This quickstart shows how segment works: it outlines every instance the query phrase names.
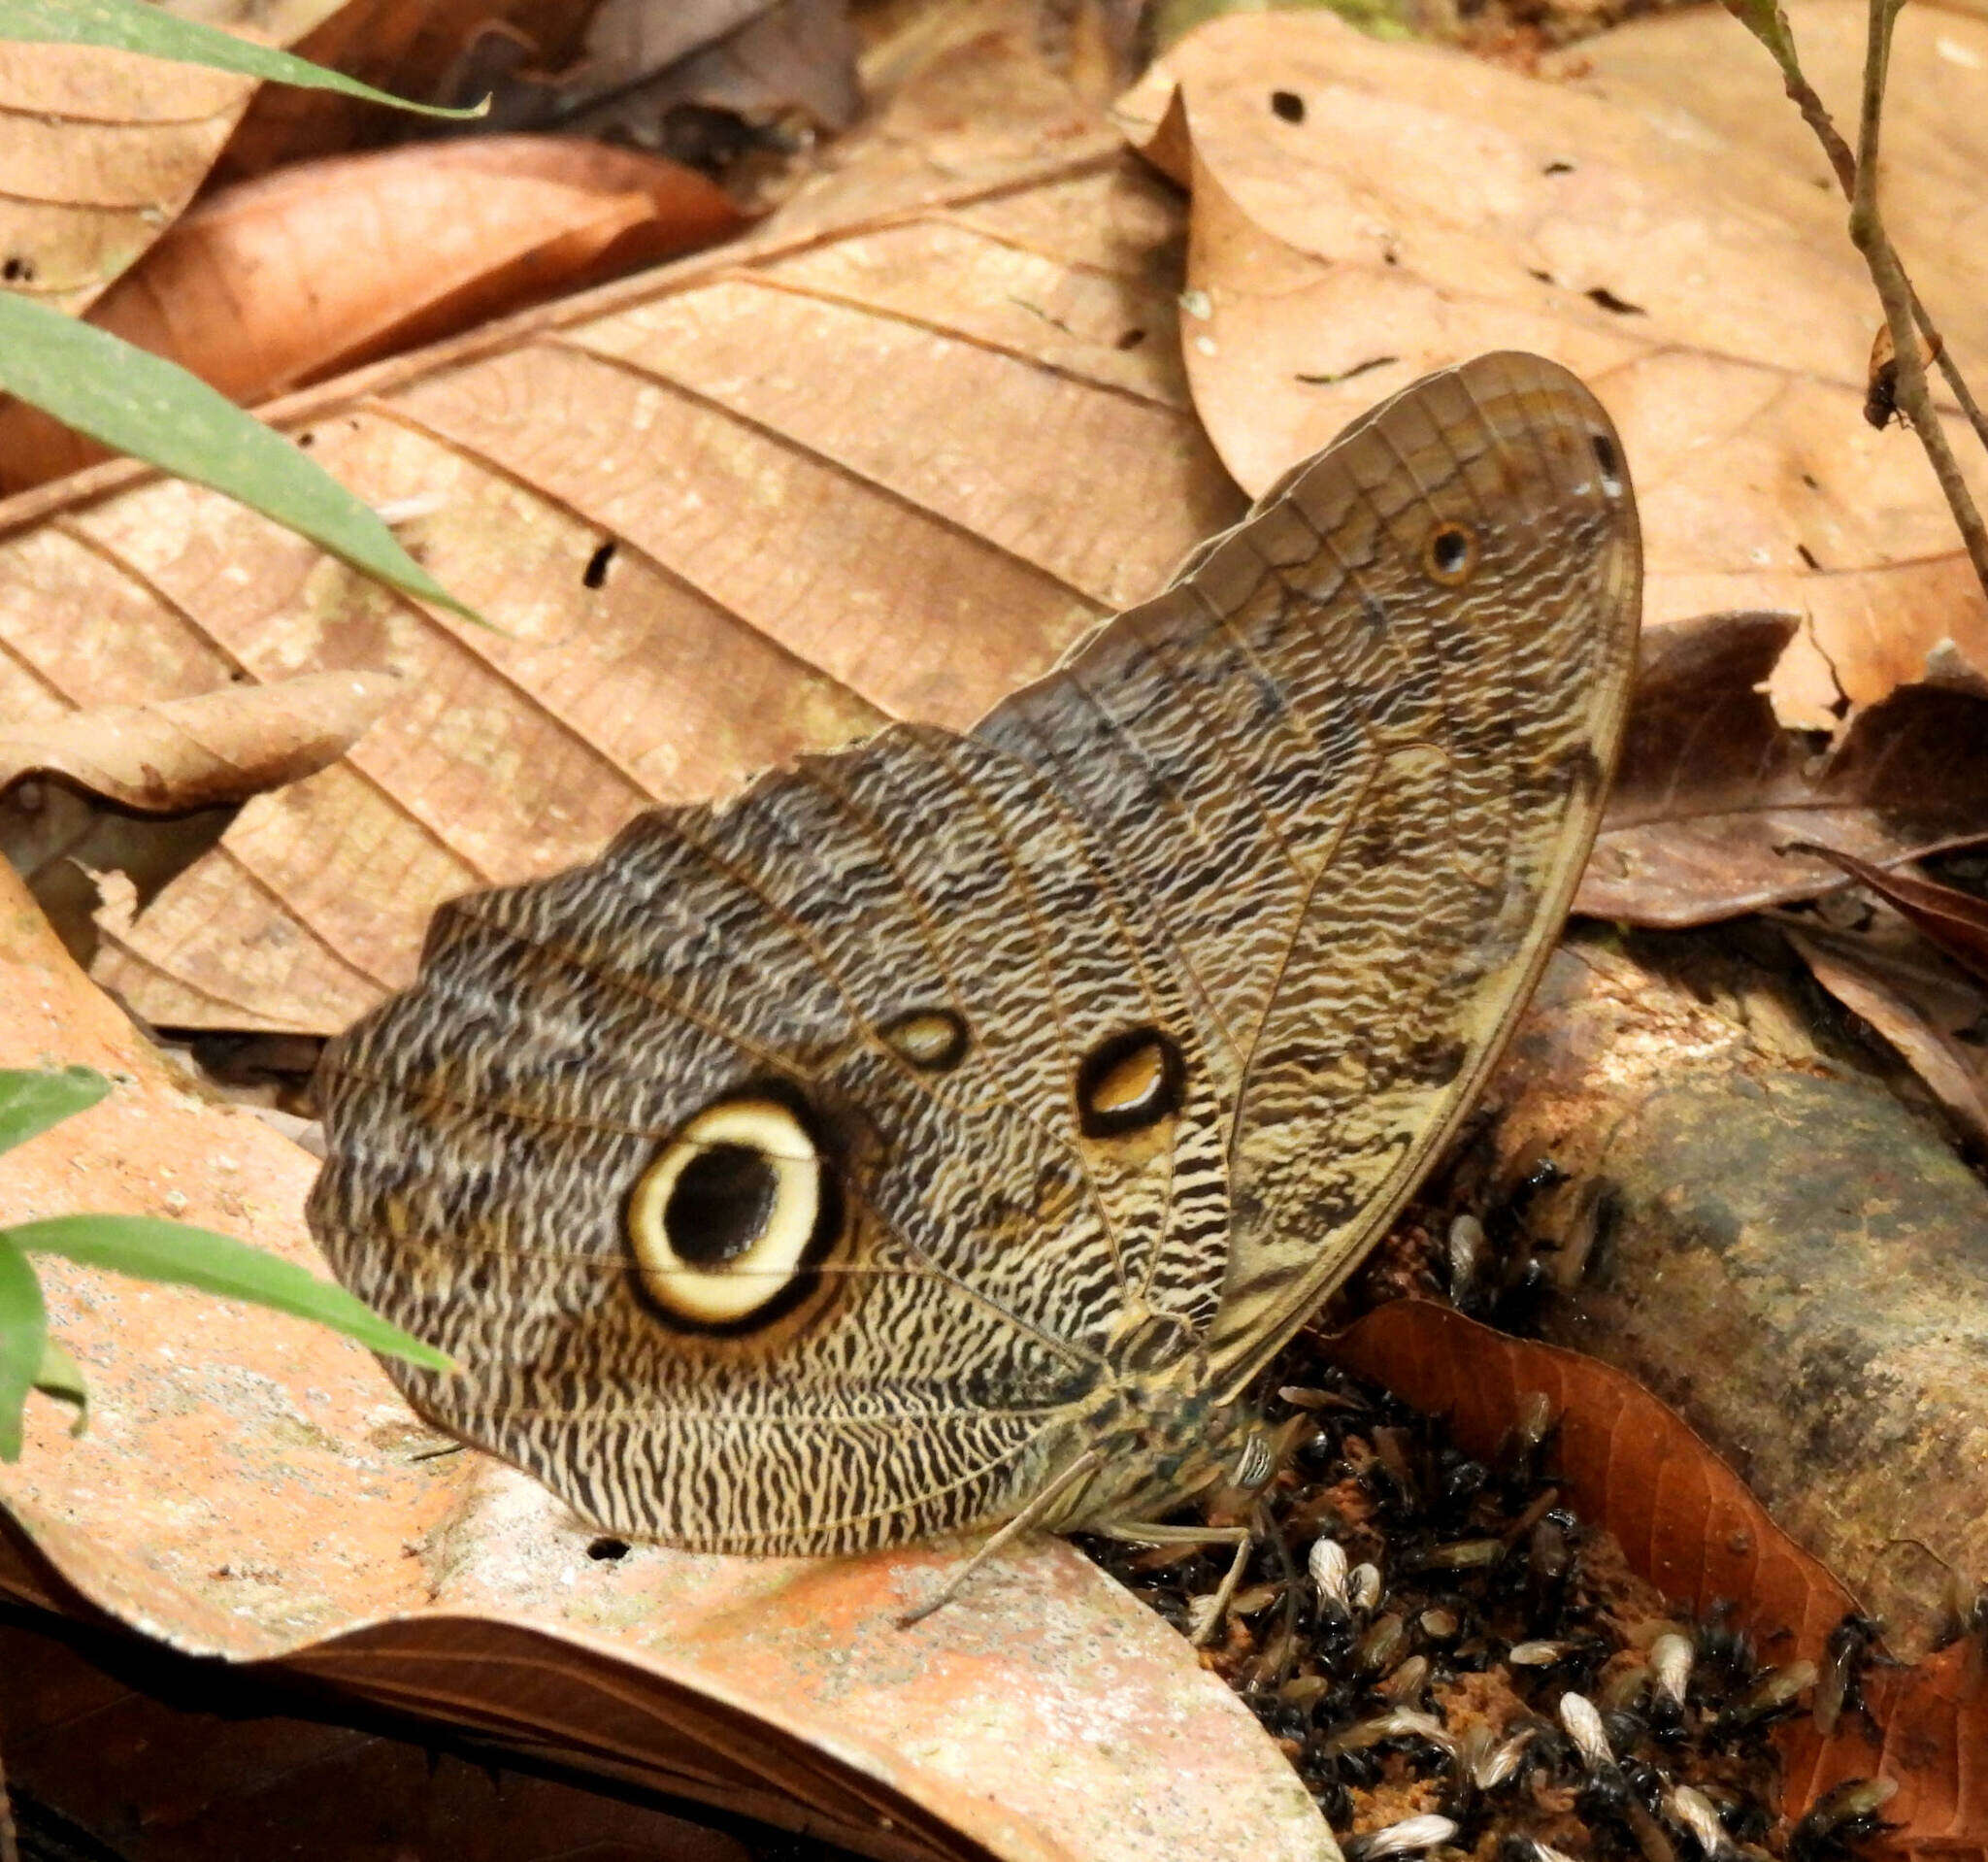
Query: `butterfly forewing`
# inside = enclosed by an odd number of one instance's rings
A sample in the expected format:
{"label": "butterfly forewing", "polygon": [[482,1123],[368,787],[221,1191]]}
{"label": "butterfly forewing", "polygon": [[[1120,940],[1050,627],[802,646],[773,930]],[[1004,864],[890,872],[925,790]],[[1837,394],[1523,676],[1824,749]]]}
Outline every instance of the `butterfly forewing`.
{"label": "butterfly forewing", "polygon": [[[1233,533],[1203,548],[1180,584],[1092,641],[1055,680],[1010,700],[985,728],[1053,758],[1056,776],[1142,878],[1209,1015],[1231,1103],[1227,1153],[1233,1219],[1218,1255],[1187,1236],[1163,1275],[1218,1278],[1222,1303],[1209,1345],[1241,1377],[1266,1358],[1382,1232],[1484,1075],[1551,947],[1591,842],[1627,712],[1640,607],[1640,543],[1633,498],[1611,422],[1568,372],[1533,356],[1498,353],[1423,381],[1378,409],[1281,482]],[[1211,858],[1174,828],[1182,814],[1222,822],[1221,855]],[[1063,701],[1062,678],[1085,690],[1082,709]]]}
{"label": "butterfly forewing", "polygon": [[[465,901],[439,916],[419,981],[335,1045],[324,1071],[330,1155],[311,1214],[336,1269],[379,1308],[458,1356],[456,1380],[394,1368],[424,1411],[534,1472],[602,1524],[716,1550],[842,1551],[1007,1516],[1082,1447],[1102,1389],[1155,1380],[1207,1351],[1232,1382],[1262,1361],[1380,1232],[1480,1080],[1551,944],[1592,835],[1626,704],[1640,587],[1635,510],[1609,422],[1573,377],[1530,356],[1491,356],[1415,384],[1294,473],[1163,596],[1122,616],[966,737],[911,727],[762,781],[731,806],[645,815],[592,868]],[[708,1260],[686,1207],[775,1239]]]}

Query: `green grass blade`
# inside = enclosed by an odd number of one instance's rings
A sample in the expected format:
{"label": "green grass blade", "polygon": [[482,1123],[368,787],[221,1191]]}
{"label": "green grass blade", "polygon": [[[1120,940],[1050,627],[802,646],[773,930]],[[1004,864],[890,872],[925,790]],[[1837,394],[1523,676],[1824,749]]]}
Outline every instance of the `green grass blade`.
{"label": "green grass blade", "polygon": [[88,1415],[88,1394],[81,1370],[70,1353],[51,1334],[44,1338],[41,1358],[33,1380],[33,1387],[45,1394],[73,1406],[77,1413],[69,1430],[72,1438],[81,1437],[86,1430]]}
{"label": "green grass blade", "polygon": [[10,1149],[68,1117],[99,1102],[112,1089],[110,1081],[87,1067],[74,1066],[63,1070],[30,1071],[0,1070],[0,1152]]}
{"label": "green grass blade", "polygon": [[282,436],[183,369],[95,327],[6,290],[0,290],[0,387],[108,446],[224,493],[308,538],[364,572],[477,621],[481,617],[447,593],[406,551],[374,511]]}
{"label": "green grass blade", "polygon": [[46,1312],[39,1281],[25,1254],[0,1232],[0,1462],[17,1462],[21,1450],[22,1410],[42,1362],[46,1331]]}
{"label": "green grass blade", "polygon": [[0,1237],[24,1253],[50,1252],[79,1263],[152,1280],[177,1283],[297,1315],[340,1331],[377,1351],[398,1356],[429,1369],[453,1370],[452,1360],[380,1317],[335,1282],[317,1279],[302,1267],[232,1238],[167,1219],[136,1215],[82,1214],[40,1219],[0,1231]]}
{"label": "green grass blade", "polygon": [[191,63],[299,86],[332,90],[417,114],[451,119],[476,118],[487,114],[488,100],[464,110],[423,105],[397,97],[281,50],[260,46],[200,21],[172,15],[138,0],[0,0],[0,41],[85,45],[126,50],[184,63]]}

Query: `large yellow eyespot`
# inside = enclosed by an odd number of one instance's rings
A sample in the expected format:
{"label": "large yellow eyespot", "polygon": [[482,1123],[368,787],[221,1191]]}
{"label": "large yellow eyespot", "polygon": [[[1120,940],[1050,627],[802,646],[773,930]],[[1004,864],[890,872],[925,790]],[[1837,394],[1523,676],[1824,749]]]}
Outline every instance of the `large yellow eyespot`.
{"label": "large yellow eyespot", "polygon": [[744,1097],[712,1106],[692,1117],[638,1182],[628,1205],[627,1231],[645,1287],[665,1312],[698,1325],[726,1325],[745,1319],[787,1291],[803,1268],[823,1211],[822,1160],[814,1141],[788,1108],[769,1098]]}

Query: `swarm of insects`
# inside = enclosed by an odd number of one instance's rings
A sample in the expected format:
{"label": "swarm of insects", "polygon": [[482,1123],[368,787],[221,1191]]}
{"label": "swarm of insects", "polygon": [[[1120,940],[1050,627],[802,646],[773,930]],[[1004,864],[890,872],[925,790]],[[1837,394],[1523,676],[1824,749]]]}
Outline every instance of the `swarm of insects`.
{"label": "swarm of insects", "polygon": [[1813,1663],[1773,1661],[1720,1610],[1699,1622],[1673,1621],[1662,1597],[1628,1571],[1614,1544],[1565,1507],[1551,1478],[1553,1419],[1542,1398],[1528,1408],[1492,1463],[1471,1458],[1446,1440],[1441,1425],[1330,1365],[1316,1341],[1301,1337],[1275,1368],[1266,1413],[1281,1431],[1281,1469],[1253,1503],[1269,1525],[1215,1624],[1228,1549],[1092,1543],[1093,1555],[1185,1634],[1213,1632],[1204,1658],[1234,1684],[1305,1779],[1354,1862],[1415,1855],[1498,1862],[1847,1862],[1858,1843],[1879,1832],[1887,1783],[1853,1779],[1792,1829],[1779,1814],[1773,1724],[1810,1706],[1819,1679]]}

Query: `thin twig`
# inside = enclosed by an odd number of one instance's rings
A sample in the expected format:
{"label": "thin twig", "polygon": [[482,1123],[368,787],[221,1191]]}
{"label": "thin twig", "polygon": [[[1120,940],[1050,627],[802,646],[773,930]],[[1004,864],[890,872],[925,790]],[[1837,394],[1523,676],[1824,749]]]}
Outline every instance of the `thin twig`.
{"label": "thin twig", "polygon": [[1885,312],[1897,364],[1897,403],[1919,436],[1957,522],[1978,581],[1988,592],[1988,531],[1970,494],[1928,389],[1921,344],[1914,325],[1931,330],[1882,223],[1877,199],[1879,136],[1893,28],[1904,0],[1871,0],[1862,105],[1850,219],[1850,237],[1864,256]]}
{"label": "thin twig", "polygon": [[[1776,0],[1727,0],[1728,6],[1775,58],[1787,93],[1814,133],[1851,208],[1851,234],[1870,270],[1883,306],[1897,362],[1897,403],[1913,426],[1934,466],[1983,590],[1988,593],[1988,538],[1927,392],[1923,356],[1935,357],[1954,399],[1984,448],[1988,449],[1988,420],[1905,271],[1884,230],[1876,197],[1878,131],[1894,24],[1903,0],[1872,0],[1858,150],[1852,150],[1801,67],[1792,35]],[[1916,325],[1925,349],[1909,337]]]}

